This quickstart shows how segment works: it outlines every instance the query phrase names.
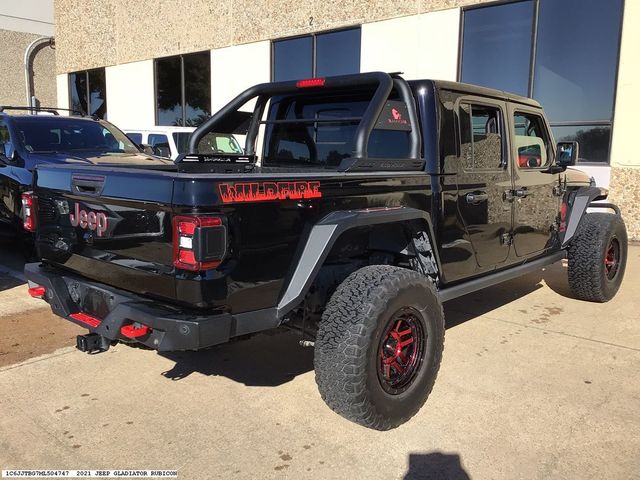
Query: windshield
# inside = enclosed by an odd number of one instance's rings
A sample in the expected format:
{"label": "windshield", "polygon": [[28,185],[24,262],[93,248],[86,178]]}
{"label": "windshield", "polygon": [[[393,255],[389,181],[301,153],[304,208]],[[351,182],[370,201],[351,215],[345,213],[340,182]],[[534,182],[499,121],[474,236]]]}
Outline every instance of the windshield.
{"label": "windshield", "polygon": [[140,151],[125,134],[107,122],[67,117],[47,116],[28,117],[20,118],[16,117],[14,121],[23,147],[29,152],[38,153],[65,153],[85,151],[97,151],[103,153],[136,153]]}
{"label": "windshield", "polygon": [[[198,146],[198,153],[205,154],[219,153],[226,154],[243,154],[243,150],[234,136],[230,134],[208,133],[200,142]],[[188,153],[189,139],[192,133],[188,132],[174,132],[173,135],[176,145],[178,153]]]}

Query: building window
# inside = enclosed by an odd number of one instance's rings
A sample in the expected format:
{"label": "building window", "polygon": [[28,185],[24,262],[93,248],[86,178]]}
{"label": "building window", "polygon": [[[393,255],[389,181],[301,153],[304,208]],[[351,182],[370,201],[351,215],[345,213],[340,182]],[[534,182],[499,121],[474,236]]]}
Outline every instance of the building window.
{"label": "building window", "polygon": [[488,86],[526,96],[529,90],[529,73],[531,53],[532,23],[534,9],[533,0],[515,3],[474,9],[464,12],[464,19],[461,78],[462,82]]}
{"label": "building window", "polygon": [[526,0],[509,3],[465,9],[463,15],[463,42],[461,50],[460,77],[462,81],[500,89],[535,98],[543,105],[557,141],[577,140],[581,145],[579,163],[607,163],[609,159],[616,77],[624,0]]}
{"label": "building window", "polygon": [[272,42],[272,81],[283,81],[320,76],[329,76],[359,73],[360,69],[361,35],[361,29],[359,27],[344,30],[322,33],[287,39]]}
{"label": "building window", "polygon": [[106,119],[107,115],[105,68],[94,69],[70,73],[68,76],[69,86],[69,105],[72,110]]}
{"label": "building window", "polygon": [[155,59],[156,113],[156,124],[168,126],[197,126],[210,116],[211,104],[211,65],[209,52],[201,52],[191,54]]}

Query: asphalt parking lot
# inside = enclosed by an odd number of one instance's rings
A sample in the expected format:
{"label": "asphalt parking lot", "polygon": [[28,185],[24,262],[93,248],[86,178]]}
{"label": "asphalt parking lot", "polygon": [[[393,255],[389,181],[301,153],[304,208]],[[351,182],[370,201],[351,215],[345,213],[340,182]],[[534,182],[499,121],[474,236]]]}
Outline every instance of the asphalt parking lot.
{"label": "asphalt parking lot", "polygon": [[120,345],[101,355],[85,355],[70,346],[79,329],[51,315],[41,302],[27,298],[25,284],[14,276],[20,265],[16,257],[5,252],[0,257],[0,325],[3,331],[0,357],[0,468],[177,469],[180,478],[260,478],[623,479],[640,478],[640,298],[636,287],[640,282],[640,246],[631,246],[625,281],[617,297],[608,304],[589,304],[569,298],[565,267],[558,263],[541,272],[464,297],[446,304],[447,331],[444,358],[437,383],[427,404],[412,421],[390,432],[370,431],[342,419],[326,408],[316,389],[312,367],[312,350],[298,347],[296,334],[266,335],[196,353],[163,354]]}

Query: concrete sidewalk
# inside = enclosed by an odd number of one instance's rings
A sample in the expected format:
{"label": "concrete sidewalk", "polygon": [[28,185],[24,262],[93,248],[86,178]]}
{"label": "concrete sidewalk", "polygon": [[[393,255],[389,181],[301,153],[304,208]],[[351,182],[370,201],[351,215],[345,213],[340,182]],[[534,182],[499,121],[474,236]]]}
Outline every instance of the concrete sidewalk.
{"label": "concrete sidewalk", "polygon": [[418,415],[406,425],[389,432],[370,431],[340,418],[325,406],[316,390],[312,368],[312,350],[298,347],[296,335],[263,336],[198,353],[161,354],[119,345],[103,355],[88,356],[69,348],[0,370],[0,468],[177,468],[180,478],[327,478],[628,479],[640,477],[640,294],[640,247],[631,247],[625,282],[619,295],[609,304],[590,304],[567,298],[566,269],[558,263],[546,271],[461,298],[446,305],[448,328],[443,364],[433,394]]}

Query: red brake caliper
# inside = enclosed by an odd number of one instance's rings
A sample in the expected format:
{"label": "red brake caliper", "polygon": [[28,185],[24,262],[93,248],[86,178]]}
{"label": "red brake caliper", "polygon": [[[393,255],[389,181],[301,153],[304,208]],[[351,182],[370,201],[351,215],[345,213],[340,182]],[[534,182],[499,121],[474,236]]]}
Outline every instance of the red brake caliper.
{"label": "red brake caliper", "polygon": [[[411,327],[401,331],[403,320],[398,320],[394,328],[387,334],[387,338],[380,353],[383,364],[383,371],[384,377],[391,382],[391,369],[395,370],[396,374],[401,376],[405,373],[408,366],[408,360],[404,350],[415,341]],[[390,355],[385,356],[385,351],[391,350]]]}

